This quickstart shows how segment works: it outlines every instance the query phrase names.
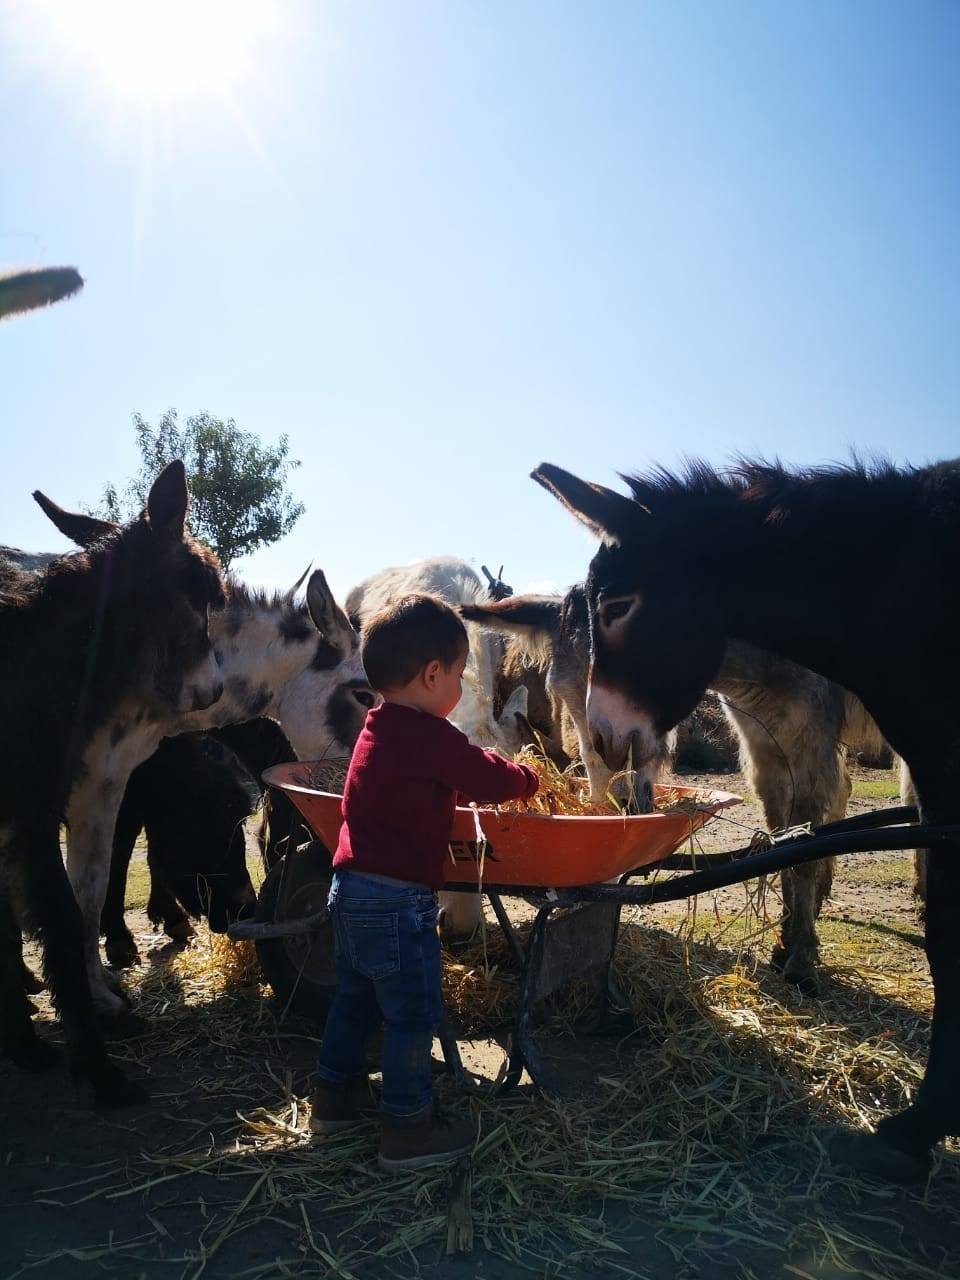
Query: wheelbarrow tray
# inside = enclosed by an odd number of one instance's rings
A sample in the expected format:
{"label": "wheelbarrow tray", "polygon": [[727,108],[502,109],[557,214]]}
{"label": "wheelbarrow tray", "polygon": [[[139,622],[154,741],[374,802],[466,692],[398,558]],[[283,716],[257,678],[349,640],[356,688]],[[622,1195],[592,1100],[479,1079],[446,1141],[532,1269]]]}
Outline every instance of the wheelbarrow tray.
{"label": "wheelbarrow tray", "polygon": [[[483,879],[486,884],[501,886],[573,887],[616,879],[630,871],[659,861],[670,855],[720,810],[741,803],[740,797],[726,792],[684,787],[655,788],[660,795],[667,793],[701,800],[694,812],[667,810],[632,816],[598,816],[525,814],[482,807],[476,810],[485,841]],[[298,761],[274,766],[263,773],[264,782],[286,793],[314,834],[331,850],[336,850],[342,821],[342,796],[310,786],[311,769],[319,762]],[[478,884],[478,843],[474,810],[458,806],[452,828],[446,880],[450,885],[469,886]]]}

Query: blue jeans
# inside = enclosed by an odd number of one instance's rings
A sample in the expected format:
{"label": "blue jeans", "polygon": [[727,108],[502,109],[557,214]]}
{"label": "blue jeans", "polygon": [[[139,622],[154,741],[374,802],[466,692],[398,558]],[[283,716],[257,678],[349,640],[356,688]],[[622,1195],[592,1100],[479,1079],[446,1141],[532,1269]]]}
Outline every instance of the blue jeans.
{"label": "blue jeans", "polygon": [[326,1023],[317,1069],[318,1077],[336,1084],[367,1072],[367,1043],[371,1034],[384,1024],[382,1111],[392,1116],[409,1116],[422,1110],[431,1103],[430,1048],[442,1016],[441,967],[436,895],[429,889],[388,883],[355,873],[335,873],[328,902],[335,932],[338,988]]}

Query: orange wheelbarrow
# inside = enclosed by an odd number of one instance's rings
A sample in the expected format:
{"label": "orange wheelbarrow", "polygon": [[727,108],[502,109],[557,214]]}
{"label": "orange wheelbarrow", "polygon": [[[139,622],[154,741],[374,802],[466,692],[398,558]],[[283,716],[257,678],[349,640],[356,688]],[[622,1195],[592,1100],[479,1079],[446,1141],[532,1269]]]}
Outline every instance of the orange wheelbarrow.
{"label": "orange wheelbarrow", "polygon": [[[452,836],[448,888],[486,894],[522,968],[509,1063],[502,1088],[517,1084],[525,1067],[537,1087],[555,1088],[530,1030],[535,1007],[565,983],[599,967],[604,978],[604,1016],[609,1012],[609,973],[622,907],[678,900],[828,856],[952,843],[960,839],[960,825],[917,824],[917,809],[907,806],[870,812],[815,828],[773,833],[761,853],[753,845],[714,854],[677,853],[691,835],[724,808],[739,803],[739,797],[720,791],[696,794],[697,803],[678,811],[619,817],[546,817],[499,812],[495,809],[457,810]],[[316,763],[296,762],[267,769],[263,780],[287,793],[318,839],[285,856],[269,873],[261,890],[256,919],[231,925],[230,937],[254,939],[265,974],[281,1000],[299,1012],[323,1020],[335,987],[333,937],[326,905],[332,873],[327,848],[335,846],[340,826],[340,795],[310,785]],[[537,910],[532,930],[523,946],[503,906],[502,897],[512,895],[534,900]],[[462,1072],[455,1038],[445,1025],[440,1031],[447,1065],[455,1074]],[[631,883],[632,878],[667,869],[691,873],[644,883]],[[483,884],[478,863],[483,846]],[[624,1003],[612,992],[614,1006]]]}
{"label": "orange wheelbarrow", "polygon": [[[537,1085],[551,1087],[530,1030],[532,1010],[562,985],[592,969],[603,969],[604,1016],[608,1013],[609,971],[619,924],[620,903],[575,903],[570,895],[605,882],[625,884],[630,877],[659,866],[720,810],[741,802],[728,792],[673,787],[659,790],[689,801],[684,807],[627,816],[581,816],[524,814],[483,807],[457,809],[451,836],[447,889],[486,894],[524,972],[505,1088],[517,1083],[524,1066]],[[313,1019],[324,1019],[336,986],[333,935],[326,907],[332,874],[329,850],[336,849],[341,823],[341,794],[314,786],[321,762],[299,761],[274,766],[263,773],[265,783],[286,793],[317,840],[285,855],[270,871],[260,892],[256,920],[231,926],[230,936],[254,939],[265,976],[284,1005]],[[533,901],[538,910],[528,944],[523,946],[504,907],[502,897],[519,895]],[[446,1026],[440,1032],[448,1067],[457,1074],[462,1070],[454,1037]],[[578,907],[550,920],[564,892],[564,906]]]}

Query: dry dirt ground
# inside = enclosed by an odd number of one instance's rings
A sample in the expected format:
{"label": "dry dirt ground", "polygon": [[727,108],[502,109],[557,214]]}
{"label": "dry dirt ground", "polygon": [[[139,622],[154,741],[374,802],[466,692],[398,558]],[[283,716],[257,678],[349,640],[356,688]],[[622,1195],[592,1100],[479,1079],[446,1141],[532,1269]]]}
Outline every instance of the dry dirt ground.
{"label": "dry dirt ground", "polygon": [[[128,977],[136,1018],[113,1034],[113,1051],[153,1092],[148,1106],[116,1112],[97,1110],[60,1067],[44,1077],[24,1076],[0,1061],[0,1280],[24,1275],[140,1277],[411,1276],[427,1270],[439,1280],[552,1276],[815,1278],[960,1275],[960,1158],[955,1145],[941,1154],[929,1185],[909,1192],[871,1185],[830,1168],[821,1144],[831,1122],[868,1123],[910,1096],[925,1058],[931,997],[905,855],[847,857],[823,916],[824,986],[821,1000],[803,999],[766,965],[777,913],[776,885],[768,886],[765,904],[741,886],[695,903],[627,913],[617,967],[635,1016],[602,1035],[569,1035],[570,1008],[543,1033],[551,1063],[564,1075],[569,1097],[539,1099],[527,1084],[507,1099],[494,1096],[516,974],[492,927],[486,944],[450,958],[446,981],[459,1015],[464,1061],[476,1077],[472,1093],[453,1101],[475,1110],[484,1138],[471,1169],[390,1179],[376,1171],[374,1129],[311,1143],[302,1104],[317,1046],[318,1028],[278,1009],[268,990],[231,980],[205,938],[182,956],[151,932],[142,911],[143,879],[132,883],[130,916],[145,962]],[[735,847],[761,822],[757,806],[746,803],[706,830],[703,848]],[[859,769],[851,812],[897,803],[892,774]],[[742,777],[710,775],[695,780],[744,794]],[[37,1017],[43,1036],[60,1039],[43,995]]]}

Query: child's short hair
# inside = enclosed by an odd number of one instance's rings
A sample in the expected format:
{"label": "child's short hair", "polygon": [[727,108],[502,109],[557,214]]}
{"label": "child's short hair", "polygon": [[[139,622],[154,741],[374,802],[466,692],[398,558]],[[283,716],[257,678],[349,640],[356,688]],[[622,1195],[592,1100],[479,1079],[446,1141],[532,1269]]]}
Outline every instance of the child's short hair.
{"label": "child's short hair", "polygon": [[438,660],[448,669],[469,651],[469,641],[463,621],[447,603],[438,597],[423,593],[411,593],[397,599],[378,611],[364,626],[361,643],[361,658],[368,680],[374,689],[380,692],[403,687],[431,661]]}

